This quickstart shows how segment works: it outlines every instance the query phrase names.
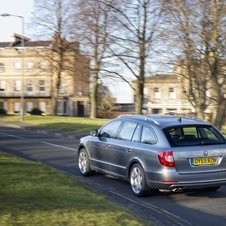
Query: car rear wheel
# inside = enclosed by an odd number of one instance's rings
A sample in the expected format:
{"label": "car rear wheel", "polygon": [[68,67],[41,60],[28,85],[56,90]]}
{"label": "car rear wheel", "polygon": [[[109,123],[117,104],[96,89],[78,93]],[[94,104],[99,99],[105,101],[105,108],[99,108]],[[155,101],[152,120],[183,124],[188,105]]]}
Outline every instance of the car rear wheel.
{"label": "car rear wheel", "polygon": [[131,167],[130,176],[130,184],[133,192],[136,196],[140,197],[148,195],[148,194],[150,191],[146,183],[146,181],[143,169],[139,164],[134,164],[132,168]]}
{"label": "car rear wheel", "polygon": [[90,162],[88,154],[86,150],[86,148],[85,150],[84,148],[80,150],[78,156],[78,165],[80,172],[83,176],[87,176],[92,174],[93,173],[95,172],[90,168]]}
{"label": "car rear wheel", "polygon": [[213,187],[203,188],[204,191],[215,191],[219,189],[220,187],[221,186],[217,186]]}

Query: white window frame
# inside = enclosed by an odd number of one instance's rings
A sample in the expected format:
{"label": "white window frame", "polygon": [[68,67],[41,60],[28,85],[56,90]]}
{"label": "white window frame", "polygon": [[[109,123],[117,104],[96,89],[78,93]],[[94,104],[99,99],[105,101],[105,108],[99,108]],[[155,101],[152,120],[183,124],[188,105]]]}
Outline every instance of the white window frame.
{"label": "white window frame", "polygon": [[5,72],[5,67],[4,63],[0,63],[0,72]]}
{"label": "white window frame", "polygon": [[26,102],[26,111],[27,113],[31,112],[31,111],[33,108],[33,102]]}
{"label": "white window frame", "polygon": [[68,113],[68,101],[64,100],[58,100],[57,103],[57,115],[67,115]]}
{"label": "white window frame", "polygon": [[17,114],[20,112],[20,102],[14,102],[14,113]]}
{"label": "white window frame", "polygon": [[176,97],[175,88],[171,87],[169,89],[169,98],[175,99]]}
{"label": "white window frame", "polygon": [[21,71],[22,68],[21,63],[22,62],[15,62],[14,65],[14,70],[17,71]]}
{"label": "white window frame", "polygon": [[46,102],[39,102],[39,108],[44,114],[46,111]]}
{"label": "white window frame", "polygon": [[14,83],[14,91],[16,92],[20,92],[21,90],[21,80],[15,80]]}
{"label": "white window frame", "polygon": [[160,94],[159,89],[160,88],[156,87],[154,89],[154,98],[157,98],[155,99],[159,98],[158,99],[161,98],[161,92]]}
{"label": "white window frame", "polygon": [[0,82],[0,92],[2,92],[6,91],[6,81],[2,80]]}
{"label": "white window frame", "polygon": [[39,68],[41,71],[45,71],[47,67],[47,62],[46,61],[43,61],[39,62]]}
{"label": "white window frame", "polygon": [[65,85],[62,81],[59,86],[59,94],[64,94],[65,92]]}
{"label": "white window frame", "polygon": [[41,92],[45,92],[45,80],[39,80],[39,91]]}
{"label": "white window frame", "polygon": [[29,92],[32,92],[33,90],[33,84],[32,80],[27,80],[26,86],[26,90]]}
{"label": "white window frame", "polygon": [[34,67],[34,63],[32,62],[27,62],[26,65],[26,70],[29,71],[33,71]]}

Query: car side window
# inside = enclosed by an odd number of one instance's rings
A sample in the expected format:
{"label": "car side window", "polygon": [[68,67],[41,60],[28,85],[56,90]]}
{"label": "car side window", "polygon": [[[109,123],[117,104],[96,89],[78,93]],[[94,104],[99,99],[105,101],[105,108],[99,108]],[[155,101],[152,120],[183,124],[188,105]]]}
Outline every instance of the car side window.
{"label": "car side window", "polygon": [[99,133],[99,137],[112,138],[116,138],[116,136],[118,132],[120,126],[122,122],[123,121],[114,121],[109,123],[101,129]]}
{"label": "car side window", "polygon": [[157,142],[156,136],[155,135],[152,129],[148,128],[150,127],[143,126],[141,137],[141,143],[152,144],[156,144]]}
{"label": "car side window", "polygon": [[133,142],[139,142],[140,140],[140,133],[141,125],[139,125],[137,126],[132,139]]}
{"label": "car side window", "polygon": [[132,122],[125,122],[121,130],[119,135],[119,139],[124,140],[131,141],[133,135],[136,128],[137,124]]}

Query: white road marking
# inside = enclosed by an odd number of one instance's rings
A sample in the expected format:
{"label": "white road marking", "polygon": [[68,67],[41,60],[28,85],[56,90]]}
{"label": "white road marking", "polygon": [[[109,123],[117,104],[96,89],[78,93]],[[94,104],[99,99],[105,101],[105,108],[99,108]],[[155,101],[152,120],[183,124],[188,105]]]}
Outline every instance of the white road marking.
{"label": "white road marking", "polygon": [[18,136],[8,134],[4,133],[0,133],[2,135],[13,137],[15,137],[21,139],[26,139],[26,138]]}
{"label": "white road marking", "polygon": [[75,149],[63,146],[54,144],[52,143],[44,142],[40,142],[42,143],[53,146],[59,147],[70,150],[77,151],[77,149]]}

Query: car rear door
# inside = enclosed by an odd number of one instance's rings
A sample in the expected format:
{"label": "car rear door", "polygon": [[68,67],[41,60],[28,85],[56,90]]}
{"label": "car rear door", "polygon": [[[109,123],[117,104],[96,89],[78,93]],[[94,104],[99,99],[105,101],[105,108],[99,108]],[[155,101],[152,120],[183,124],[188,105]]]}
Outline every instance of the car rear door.
{"label": "car rear door", "polygon": [[115,142],[111,144],[110,152],[111,168],[112,173],[116,175],[116,176],[120,176],[125,177],[127,171],[126,171],[128,164],[130,161],[132,155],[133,155],[136,145],[136,143],[139,139],[139,135],[140,127],[141,126],[134,122],[125,121],[119,133],[118,138]]}

